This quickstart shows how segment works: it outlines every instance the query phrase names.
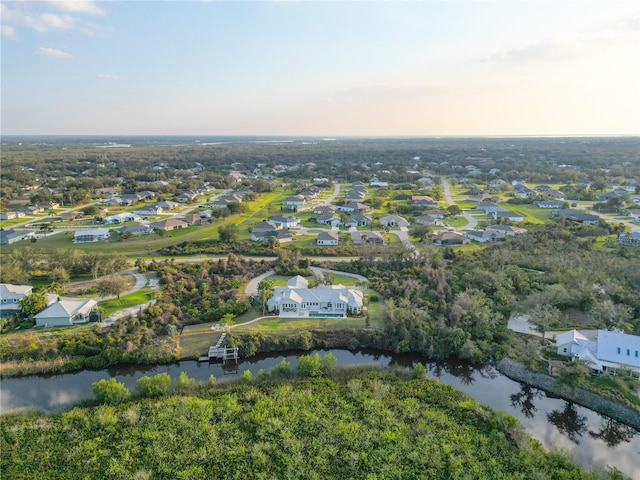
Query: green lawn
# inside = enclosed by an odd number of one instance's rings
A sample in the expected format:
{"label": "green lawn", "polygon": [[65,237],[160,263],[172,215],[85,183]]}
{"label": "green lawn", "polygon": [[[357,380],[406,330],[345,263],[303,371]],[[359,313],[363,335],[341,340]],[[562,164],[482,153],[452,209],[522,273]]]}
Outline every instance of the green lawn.
{"label": "green lawn", "polygon": [[[25,217],[21,218],[18,218],[6,220],[0,220],[0,228],[4,229],[8,229],[17,224],[24,223],[25,221],[29,221],[34,218],[32,217]],[[23,227],[18,227],[18,229],[25,228]]]}
{"label": "green lawn", "polygon": [[106,317],[117,311],[143,304],[148,302],[153,299],[154,288],[146,287],[142,289],[127,295],[121,296],[121,299],[116,299],[106,300],[98,302],[99,307],[104,310]]}
{"label": "green lawn", "polygon": [[212,325],[211,323],[186,326],[179,338],[180,342],[180,359],[193,359],[206,354],[208,351],[209,346],[215,345],[222,331],[215,331],[211,329]]}
{"label": "green lawn", "polygon": [[313,330],[325,330],[351,328],[364,328],[366,320],[364,316],[363,317],[345,318],[290,318],[268,317],[251,324],[237,327],[231,330],[235,333],[262,333],[272,335],[287,335],[299,332]]}
{"label": "green lawn", "polygon": [[541,224],[548,223],[549,219],[549,215],[551,210],[547,209],[542,209],[535,206],[526,204],[524,205],[513,205],[506,203],[502,203],[501,206],[508,210],[517,212],[521,213],[525,215],[524,221],[529,223],[536,224]]}

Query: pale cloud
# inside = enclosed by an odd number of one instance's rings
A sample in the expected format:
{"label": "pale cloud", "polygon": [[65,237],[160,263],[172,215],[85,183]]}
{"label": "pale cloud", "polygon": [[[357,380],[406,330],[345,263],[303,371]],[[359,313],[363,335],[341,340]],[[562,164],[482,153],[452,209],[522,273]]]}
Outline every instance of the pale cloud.
{"label": "pale cloud", "polygon": [[101,79],[113,81],[117,81],[121,80],[122,77],[116,75],[100,73],[96,76]]}
{"label": "pale cloud", "polygon": [[[105,28],[86,22],[77,15],[86,14],[104,16],[107,12],[96,5],[94,1],[86,0],[51,0],[44,2],[0,2],[0,16],[4,24],[13,25],[8,28],[15,30],[14,26],[23,26],[41,33],[72,28],[91,35],[102,32]],[[42,10],[49,7],[74,14],[48,12]]]}
{"label": "pale cloud", "polygon": [[624,45],[637,45],[640,40],[640,17],[632,17],[612,23],[600,26],[589,31],[577,32],[569,32],[563,35],[543,41],[522,45],[503,51],[494,52],[482,59],[485,62],[496,64],[518,65],[535,62],[556,61],[564,61],[591,55],[604,49],[617,48]]}
{"label": "pale cloud", "polygon": [[8,25],[0,25],[0,32],[2,36],[9,37],[14,37],[15,35],[15,29],[12,27]]}
{"label": "pale cloud", "polygon": [[37,55],[69,59],[73,59],[73,55],[67,52],[51,48],[44,47],[40,47],[36,52]]}
{"label": "pale cloud", "polygon": [[59,15],[52,13],[33,13],[25,11],[21,9],[8,7],[5,3],[0,3],[0,15],[3,21],[10,24],[16,24],[24,26],[40,32],[45,32],[57,29],[70,29],[74,24],[74,18],[68,15]]}
{"label": "pale cloud", "polygon": [[97,15],[105,15],[105,10],[97,6],[93,0],[48,0],[46,3],[57,9],[77,13],[83,13]]}

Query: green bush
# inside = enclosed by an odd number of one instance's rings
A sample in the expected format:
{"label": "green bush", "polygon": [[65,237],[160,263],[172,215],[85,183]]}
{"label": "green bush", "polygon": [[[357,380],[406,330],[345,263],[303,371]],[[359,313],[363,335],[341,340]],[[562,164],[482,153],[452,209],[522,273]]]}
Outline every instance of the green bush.
{"label": "green bush", "polygon": [[195,379],[189,377],[185,372],[181,372],[177,380],[174,388],[176,392],[183,392],[187,390],[195,384]]}
{"label": "green bush", "polygon": [[161,373],[153,377],[143,376],[136,383],[136,389],[143,397],[159,397],[168,393],[171,385],[171,376],[167,373]]}
{"label": "green bush", "polygon": [[99,402],[111,405],[116,405],[122,403],[130,397],[130,392],[123,383],[119,382],[114,378],[110,378],[109,380],[103,379],[92,384],[92,393]]}
{"label": "green bush", "polygon": [[291,375],[291,364],[283,358],[279,364],[271,369],[271,375],[276,377],[285,378],[289,378]]}

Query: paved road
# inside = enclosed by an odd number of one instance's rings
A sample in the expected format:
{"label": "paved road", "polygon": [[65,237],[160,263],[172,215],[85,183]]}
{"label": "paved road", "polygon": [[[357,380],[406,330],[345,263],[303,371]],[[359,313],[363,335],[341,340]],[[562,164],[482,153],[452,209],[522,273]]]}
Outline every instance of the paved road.
{"label": "paved road", "polygon": [[332,195],[326,200],[325,199],[324,205],[329,206],[335,198],[339,196],[340,192],[340,185],[341,184],[338,183],[334,184],[334,191]]}
{"label": "paved road", "polygon": [[[444,193],[445,198],[446,202],[450,205],[456,205],[455,201],[454,201],[450,190],[450,186],[449,182],[445,179],[443,179],[442,182]],[[468,229],[474,229],[478,224],[477,220],[471,215],[463,211],[462,216],[467,220],[468,224],[463,228]],[[459,227],[455,230],[461,229],[463,227]]]}

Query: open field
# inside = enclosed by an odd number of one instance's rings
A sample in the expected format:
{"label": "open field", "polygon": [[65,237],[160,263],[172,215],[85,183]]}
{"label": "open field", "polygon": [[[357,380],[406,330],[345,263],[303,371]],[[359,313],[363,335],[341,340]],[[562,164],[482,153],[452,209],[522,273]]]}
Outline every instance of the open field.
{"label": "open field", "polygon": [[142,289],[127,295],[120,296],[120,299],[115,298],[98,302],[98,306],[103,309],[106,317],[117,311],[141,305],[153,299],[154,293],[154,288],[146,287]]}

